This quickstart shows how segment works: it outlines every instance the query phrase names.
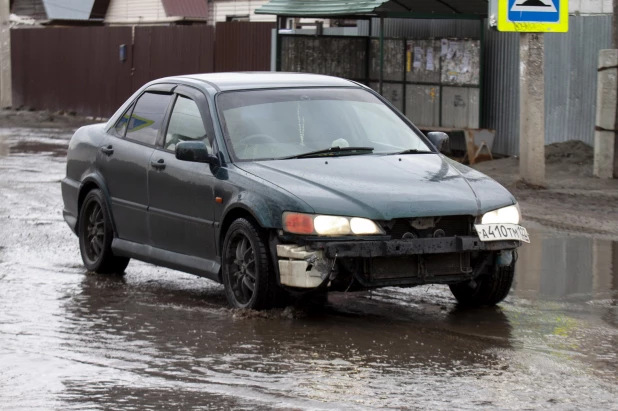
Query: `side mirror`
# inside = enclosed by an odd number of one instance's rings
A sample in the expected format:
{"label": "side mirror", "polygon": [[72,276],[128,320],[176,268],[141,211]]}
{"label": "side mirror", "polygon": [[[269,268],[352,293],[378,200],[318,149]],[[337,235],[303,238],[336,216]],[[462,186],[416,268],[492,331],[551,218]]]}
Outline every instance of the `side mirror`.
{"label": "side mirror", "polygon": [[429,132],[427,135],[428,138],[438,151],[442,153],[450,151],[449,148],[449,137],[446,133],[442,132]]}
{"label": "side mirror", "polygon": [[175,153],[177,159],[184,161],[196,162],[219,165],[219,162],[217,157],[209,153],[206,144],[201,141],[184,141],[176,144]]}

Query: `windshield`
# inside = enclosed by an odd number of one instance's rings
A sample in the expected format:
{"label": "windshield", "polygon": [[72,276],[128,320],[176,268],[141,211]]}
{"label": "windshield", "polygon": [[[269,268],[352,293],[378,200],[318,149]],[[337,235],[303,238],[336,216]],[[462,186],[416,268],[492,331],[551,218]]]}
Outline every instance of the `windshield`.
{"label": "windshield", "polygon": [[[430,151],[429,147],[405,122],[375,96],[366,90],[354,88],[314,88],[300,89],[255,90],[223,93],[218,96],[217,105],[228,148],[235,160],[246,160],[283,159],[323,150],[328,151],[319,155],[344,155],[383,154],[395,153],[407,150]],[[328,150],[333,147],[348,148],[360,147],[365,150]]]}

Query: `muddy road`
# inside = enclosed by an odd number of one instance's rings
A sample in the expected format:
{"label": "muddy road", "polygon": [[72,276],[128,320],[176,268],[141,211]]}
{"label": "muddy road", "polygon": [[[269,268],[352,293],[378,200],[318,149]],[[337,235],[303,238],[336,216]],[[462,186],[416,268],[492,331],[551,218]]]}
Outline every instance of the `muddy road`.
{"label": "muddy road", "polygon": [[372,293],[332,294],[325,308],[298,308],[259,313],[229,310],[221,286],[200,278],[132,261],[124,277],[106,277],[86,273],[81,263],[77,239],[63,222],[59,180],[64,176],[65,156],[70,130],[64,128],[0,128],[0,409],[247,409],[338,410],[391,409],[618,409],[618,244],[611,239],[554,232],[532,226],[532,245],[521,248],[515,286],[508,300],[496,309],[464,310],[457,307],[447,288],[434,286],[411,289],[383,289]]}

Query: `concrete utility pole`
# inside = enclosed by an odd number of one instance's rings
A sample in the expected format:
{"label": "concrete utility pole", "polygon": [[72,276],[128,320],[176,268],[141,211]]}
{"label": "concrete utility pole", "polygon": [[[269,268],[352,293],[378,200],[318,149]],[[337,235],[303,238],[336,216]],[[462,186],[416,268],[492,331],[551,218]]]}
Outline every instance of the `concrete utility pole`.
{"label": "concrete utility pole", "polygon": [[0,108],[5,108],[12,107],[12,86],[11,63],[11,52],[10,29],[9,19],[10,13],[10,0],[0,0]]}
{"label": "concrete utility pole", "polygon": [[544,104],[545,100],[544,85],[544,37],[542,33],[520,33],[520,175],[523,181],[532,185],[541,186],[545,185],[545,149]]}
{"label": "concrete utility pole", "polygon": [[597,82],[597,95],[596,118],[593,173],[596,177],[609,179],[618,177],[618,131],[618,86],[618,0],[613,0],[613,30],[612,34],[613,44],[613,49],[601,50],[599,54]]}
{"label": "concrete utility pole", "polygon": [[[612,46],[614,49],[618,49],[618,0],[614,0],[614,13],[612,19],[612,25],[613,29],[612,36]],[[614,168],[613,177],[618,179],[618,131],[614,133]],[[616,106],[616,120],[614,123],[614,130],[618,130],[618,103]],[[616,92],[618,95],[618,81],[616,81]]]}
{"label": "concrete utility pole", "polygon": [[597,177],[609,179],[618,176],[616,172],[616,132],[614,131],[617,123],[616,118],[618,110],[617,98],[618,90],[618,50],[614,49],[600,50],[599,56],[597,82],[597,93],[596,112],[593,174]]}

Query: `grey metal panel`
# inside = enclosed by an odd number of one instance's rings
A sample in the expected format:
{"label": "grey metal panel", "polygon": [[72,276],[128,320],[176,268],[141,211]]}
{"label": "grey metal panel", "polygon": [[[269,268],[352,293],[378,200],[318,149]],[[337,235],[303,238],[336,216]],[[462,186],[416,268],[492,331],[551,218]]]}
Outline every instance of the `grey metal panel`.
{"label": "grey metal panel", "polygon": [[443,58],[441,69],[441,84],[458,85],[479,86],[480,82],[480,41],[476,40],[470,40],[448,39],[448,53]]}
{"label": "grey metal panel", "polygon": [[[594,139],[597,63],[599,50],[611,47],[611,15],[603,16],[570,16],[569,33],[549,33],[545,35],[545,140],[547,144],[574,139],[581,140],[592,146]],[[495,153],[514,155],[519,154],[519,35],[515,33],[500,33],[488,30],[485,34],[484,93],[483,97],[484,127],[496,129],[496,138],[493,149]]]}
{"label": "grey metal panel", "polygon": [[366,59],[366,39],[348,36],[339,38],[331,37],[313,37],[289,35],[283,35],[282,40],[282,71],[302,72],[331,75],[350,79],[363,80],[365,76],[365,64],[358,64]]}
{"label": "grey metal panel", "polygon": [[[384,80],[403,81],[404,71],[404,40],[388,40],[384,40],[384,61],[383,76]],[[379,40],[371,40],[370,60],[370,79],[379,80],[380,55]]]}
{"label": "grey metal panel", "polygon": [[545,138],[547,144],[575,139],[581,140],[590,145],[594,145],[594,135],[596,104],[597,65],[599,50],[612,48],[611,36],[612,30],[612,15],[596,16],[570,17],[569,33],[563,34],[554,33],[545,35]]}
{"label": "grey metal panel", "polygon": [[[479,39],[481,30],[481,21],[477,20],[462,20],[436,19],[432,20],[418,19],[385,19],[385,37],[404,37],[410,39],[421,38],[431,38],[450,37]],[[372,29],[372,36],[377,38],[380,34],[380,19],[374,18],[371,25]],[[359,33],[366,34],[368,30],[369,25],[367,21],[359,21]]]}
{"label": "grey metal panel", "polygon": [[[383,91],[382,96],[391,102],[399,111],[403,111],[403,84],[387,83],[383,83]],[[371,82],[369,85],[373,90],[378,91],[379,89],[379,82]]]}
{"label": "grey metal panel", "polygon": [[446,86],[442,88],[442,127],[479,128],[478,118],[479,118],[479,88],[457,87],[452,87]]}
{"label": "grey metal panel", "polygon": [[[406,47],[406,57],[407,61],[406,68],[406,81],[417,83],[425,83],[440,84],[440,40],[408,40]],[[417,47],[421,50],[420,67],[415,67],[414,64],[416,58]],[[430,64],[428,64],[429,49],[433,54]]]}
{"label": "grey metal panel", "polygon": [[440,102],[440,87],[436,85],[412,85],[408,84],[406,88],[406,110],[405,114],[413,123],[419,127],[438,127],[440,118],[439,110]]}
{"label": "grey metal panel", "polygon": [[492,150],[494,153],[516,155],[519,151],[519,33],[503,33],[486,29],[484,39],[485,39],[483,80],[483,114],[484,122],[481,126],[496,130],[496,136]]}

